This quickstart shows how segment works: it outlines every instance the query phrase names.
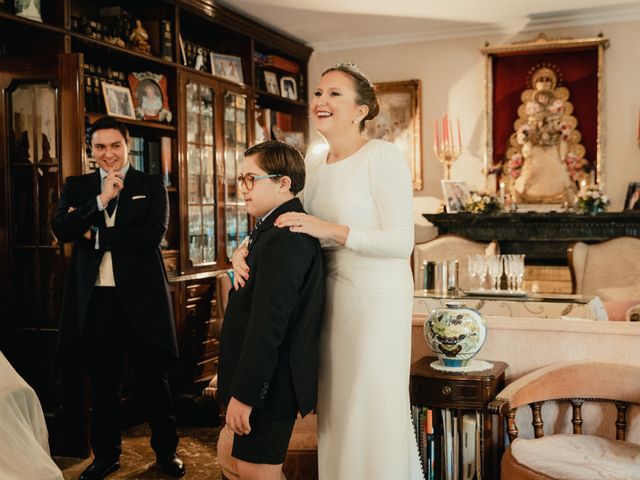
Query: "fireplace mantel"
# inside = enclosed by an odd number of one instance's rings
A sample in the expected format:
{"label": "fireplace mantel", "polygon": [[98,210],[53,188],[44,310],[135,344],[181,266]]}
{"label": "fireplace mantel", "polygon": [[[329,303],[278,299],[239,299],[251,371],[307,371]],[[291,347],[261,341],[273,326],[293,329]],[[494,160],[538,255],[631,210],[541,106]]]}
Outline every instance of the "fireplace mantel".
{"label": "fireplace mantel", "polygon": [[423,216],[437,227],[439,235],[450,233],[461,235],[474,240],[486,242],[497,239],[502,253],[527,253],[527,263],[545,265],[566,265],[566,258],[567,249],[573,242],[582,241],[589,243],[600,242],[617,236],[633,236],[640,237],[640,211],[626,211],[587,215],[582,215],[571,213],[540,213],[536,212],[522,213],[479,214],[467,213],[439,214],[424,214]]}

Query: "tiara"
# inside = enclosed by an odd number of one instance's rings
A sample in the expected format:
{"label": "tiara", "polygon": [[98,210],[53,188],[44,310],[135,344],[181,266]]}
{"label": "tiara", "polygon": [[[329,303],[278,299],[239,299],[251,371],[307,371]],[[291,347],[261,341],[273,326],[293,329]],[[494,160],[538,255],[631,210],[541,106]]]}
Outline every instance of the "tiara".
{"label": "tiara", "polygon": [[334,68],[341,69],[345,69],[357,76],[359,78],[365,81],[369,86],[373,86],[371,82],[367,77],[357,66],[354,62],[343,62],[336,64]]}

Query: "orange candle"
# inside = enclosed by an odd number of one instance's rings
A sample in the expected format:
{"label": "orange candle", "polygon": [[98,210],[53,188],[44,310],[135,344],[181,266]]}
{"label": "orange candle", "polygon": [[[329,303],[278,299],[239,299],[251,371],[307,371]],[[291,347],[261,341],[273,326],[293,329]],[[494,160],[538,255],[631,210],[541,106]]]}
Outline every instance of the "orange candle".
{"label": "orange candle", "polygon": [[459,116],[457,119],[457,124],[458,142],[458,149],[461,150],[461,136],[460,127]]}
{"label": "orange candle", "polygon": [[438,121],[436,117],[434,120],[434,139],[435,147],[439,149],[440,143],[438,128]]}

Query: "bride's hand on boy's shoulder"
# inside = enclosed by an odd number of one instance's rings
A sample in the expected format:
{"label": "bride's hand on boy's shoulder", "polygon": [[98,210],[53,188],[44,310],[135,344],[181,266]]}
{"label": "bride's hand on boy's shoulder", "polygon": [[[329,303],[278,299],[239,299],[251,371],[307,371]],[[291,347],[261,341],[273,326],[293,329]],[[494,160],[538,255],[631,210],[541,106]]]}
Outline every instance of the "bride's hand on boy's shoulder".
{"label": "bride's hand on boy's shoulder", "polygon": [[234,272],[233,279],[233,284],[235,291],[244,286],[246,281],[249,277],[249,268],[246,259],[249,252],[247,243],[243,242],[235,251],[232,256],[232,267]]}

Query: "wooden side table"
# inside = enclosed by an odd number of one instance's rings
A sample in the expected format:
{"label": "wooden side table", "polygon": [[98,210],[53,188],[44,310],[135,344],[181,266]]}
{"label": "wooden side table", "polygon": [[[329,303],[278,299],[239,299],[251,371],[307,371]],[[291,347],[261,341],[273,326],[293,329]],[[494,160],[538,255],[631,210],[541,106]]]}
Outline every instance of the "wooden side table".
{"label": "wooden side table", "polygon": [[[492,369],[476,372],[463,373],[434,370],[430,365],[437,357],[423,357],[411,366],[410,395],[412,404],[434,409],[433,419],[436,436],[443,431],[443,424],[439,409],[448,409],[453,411],[455,416],[460,419],[464,413],[480,413],[481,422],[480,445],[481,459],[479,463],[480,471],[474,478],[485,480],[497,479],[499,474],[499,463],[502,452],[503,424],[497,419],[497,442],[494,438],[494,430],[493,417],[488,409],[488,405],[505,386],[505,371],[508,366],[505,362],[489,361],[494,365]],[[436,472],[441,471],[441,455],[436,454]],[[463,478],[462,455],[459,455],[459,478]],[[442,441],[436,441],[436,452],[442,448]]]}

